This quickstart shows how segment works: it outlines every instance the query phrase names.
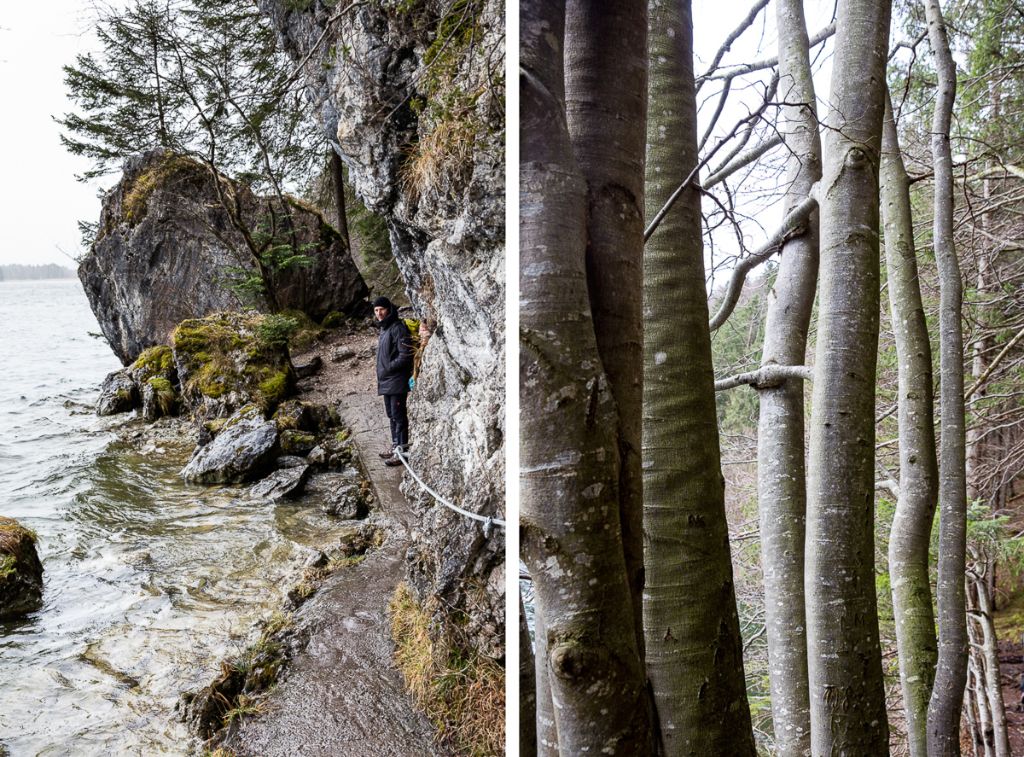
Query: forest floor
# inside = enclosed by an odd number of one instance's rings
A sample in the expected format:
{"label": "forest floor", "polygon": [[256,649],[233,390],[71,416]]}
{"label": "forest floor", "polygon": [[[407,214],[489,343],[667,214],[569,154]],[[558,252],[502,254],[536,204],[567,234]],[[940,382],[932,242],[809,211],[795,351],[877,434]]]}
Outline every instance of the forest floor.
{"label": "forest floor", "polygon": [[390,441],[382,402],[375,391],[375,332],[362,326],[331,331],[328,337],[303,354],[293,355],[297,364],[319,354],[324,366],[315,376],[300,381],[300,399],[335,406],[350,432],[375,495],[377,515],[383,514],[387,540],[357,565],[333,572],[296,613],[296,621],[310,638],[304,649],[292,659],[277,685],[260,705],[260,714],[241,720],[222,746],[239,755],[281,756],[356,755],[415,757],[442,754],[434,742],[435,731],[424,715],[414,709],[395,664],[387,607],[404,575],[404,558],[415,517],[399,487],[403,469],[384,466],[378,454]]}

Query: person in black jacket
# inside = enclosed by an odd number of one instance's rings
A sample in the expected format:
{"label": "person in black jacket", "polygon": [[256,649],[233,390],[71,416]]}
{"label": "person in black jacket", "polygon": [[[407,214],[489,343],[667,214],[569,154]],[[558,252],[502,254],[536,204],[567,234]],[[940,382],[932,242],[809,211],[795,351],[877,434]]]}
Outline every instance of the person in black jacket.
{"label": "person in black jacket", "polygon": [[374,311],[380,330],[377,354],[377,373],[378,395],[383,396],[387,416],[390,422],[391,438],[391,447],[380,453],[387,466],[396,466],[401,464],[394,451],[407,451],[409,432],[407,412],[407,400],[410,379],[413,371],[413,358],[412,337],[404,321],[399,318],[397,309],[387,297],[379,297],[373,301]]}

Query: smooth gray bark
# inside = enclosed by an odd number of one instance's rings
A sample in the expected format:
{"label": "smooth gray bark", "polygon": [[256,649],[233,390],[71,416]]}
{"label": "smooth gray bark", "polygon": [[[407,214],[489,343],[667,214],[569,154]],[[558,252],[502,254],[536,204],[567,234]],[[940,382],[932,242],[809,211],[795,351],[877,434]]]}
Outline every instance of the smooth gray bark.
{"label": "smooth gray bark", "polygon": [[574,158],[565,116],[563,52],[565,3],[548,0],[523,0],[520,5],[521,47],[520,277],[521,545],[536,591],[536,604],[544,620],[544,664],[554,709],[559,755],[604,754],[643,755],[651,748],[646,684],[637,641],[620,529],[618,415],[599,357],[587,285],[585,258],[587,223],[586,184]]}
{"label": "smooth gray bark", "polygon": [[[807,647],[804,593],[804,550],[806,507],[804,432],[804,387],[800,378],[791,378],[777,386],[760,388],[758,435],[758,499],[772,713],[777,752],[780,757],[803,757],[810,754],[810,728]],[[784,103],[780,132],[790,152],[784,212],[789,213],[804,202],[821,176],[821,146],[802,0],[779,0],[775,8],[779,35],[779,94]],[[761,364],[763,371],[776,366],[800,365],[805,359],[808,328],[815,295],[819,254],[818,215],[815,209],[805,221],[804,232],[783,241],[777,278],[769,296]]]}
{"label": "smooth gray bark", "polygon": [[[653,688],[663,753],[670,756],[697,755],[753,756],[755,752],[746,695],[721,473],[701,233],[700,195],[691,184],[647,242],[644,259],[644,382],[643,439],[645,562],[644,618],[648,674]],[[693,82],[692,19],[689,0],[652,0],[649,7],[650,74],[646,203],[648,215],[654,215],[697,164],[696,108]]]}
{"label": "smooth gray bark", "polygon": [[896,126],[887,92],[881,167],[881,199],[892,328],[895,336],[898,365],[898,415],[900,466],[899,494],[891,530],[888,555],[901,682],[911,757],[927,757],[927,711],[932,689],[937,651],[929,572],[929,548],[938,492],[938,473],[934,434],[932,354],[919,283],[908,179],[898,141]]}
{"label": "smooth gray bark", "polygon": [[962,315],[963,285],[953,240],[953,182],[950,143],[950,123],[956,88],[956,73],[938,0],[926,0],[925,8],[930,44],[934,55],[938,81],[932,128],[932,154],[934,169],[934,206],[933,239],[940,286],[940,411],[941,431],[939,457],[939,543],[938,578],[936,587],[939,651],[934,684],[928,712],[928,753],[930,757],[959,757],[961,712],[967,673],[967,632],[965,594],[966,542],[966,439],[964,393]]}
{"label": "smooth gray bark", "polygon": [[636,632],[643,659],[642,594],[644,579],[642,520],[643,508],[641,465],[642,346],[642,274],[644,239],[643,201],[647,95],[647,0],[568,0],[566,24],[566,111],[573,151],[587,184],[587,279],[598,349],[618,411],[620,468],[619,499],[624,554],[633,603]]}
{"label": "smooth gray bark", "polygon": [[985,677],[984,686],[992,721],[992,741],[995,757],[1010,757],[1005,703],[1003,699],[998,651],[998,643],[992,615],[993,610],[992,601],[986,576],[977,576],[969,574],[977,600],[977,613],[974,617],[982,631],[982,638],[980,642],[981,652],[985,665]]}
{"label": "smooth gray bark", "polygon": [[823,175],[819,192],[821,248],[818,328],[810,432],[805,589],[807,608],[812,754],[817,755],[888,755],[889,747],[878,628],[874,568],[874,406],[879,317],[879,224],[878,179],[890,10],[889,0],[840,0],[832,77],[824,136]]}
{"label": "smooth gray bark", "polygon": [[534,614],[535,647],[534,652],[536,703],[536,746],[538,757],[558,757],[558,740],[554,709],[548,677],[546,633],[542,615],[535,601]]}

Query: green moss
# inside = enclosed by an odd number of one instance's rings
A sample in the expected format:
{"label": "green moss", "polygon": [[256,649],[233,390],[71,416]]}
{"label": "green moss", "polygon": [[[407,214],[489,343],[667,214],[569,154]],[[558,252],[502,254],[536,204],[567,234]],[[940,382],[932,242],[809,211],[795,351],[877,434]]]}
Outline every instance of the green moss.
{"label": "green moss", "polygon": [[325,328],[331,329],[340,327],[346,322],[346,317],[343,313],[336,311],[332,311],[322,319],[321,325]]}
{"label": "green moss", "polygon": [[148,383],[154,390],[158,407],[161,415],[166,416],[174,414],[177,397],[174,387],[168,379],[161,376],[155,376],[148,379]]}
{"label": "green moss", "polygon": [[261,381],[258,386],[260,392],[268,405],[275,405],[287,396],[290,388],[289,376],[287,372],[283,371],[278,371],[269,377]]}
{"label": "green moss", "polygon": [[142,371],[148,376],[167,373],[174,369],[174,362],[173,353],[170,347],[165,345],[161,345],[149,348],[140,354],[132,366],[132,371]]}
{"label": "green moss", "polygon": [[280,444],[282,452],[289,455],[304,455],[311,451],[317,444],[316,437],[312,434],[294,430],[286,430],[281,433],[280,438]]}
{"label": "green moss", "polygon": [[267,414],[293,390],[294,379],[288,356],[287,335],[295,326],[295,319],[287,316],[264,315],[256,313],[221,313],[204,318],[184,321],[174,331],[172,339],[176,356],[186,377],[184,392],[191,400],[199,400],[196,394],[216,401],[233,392],[259,401]]}
{"label": "green moss", "polygon": [[178,174],[185,172],[192,174],[205,171],[204,167],[192,159],[168,153],[139,175],[124,192],[122,204],[122,214],[126,222],[133,226],[140,222],[147,212],[149,198],[158,187],[165,184]]}
{"label": "green moss", "polygon": [[1,556],[0,557],[0,579],[5,579],[13,573],[14,573],[17,562],[17,560],[14,555],[6,554]]}

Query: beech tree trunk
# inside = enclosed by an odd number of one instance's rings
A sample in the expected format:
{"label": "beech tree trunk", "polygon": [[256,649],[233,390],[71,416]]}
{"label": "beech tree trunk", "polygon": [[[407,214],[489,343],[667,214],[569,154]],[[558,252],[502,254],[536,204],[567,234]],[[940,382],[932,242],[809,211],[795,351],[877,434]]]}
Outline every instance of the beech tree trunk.
{"label": "beech tree trunk", "polygon": [[932,354],[920,289],[914,240],[908,178],[902,158],[888,92],[883,133],[880,187],[892,328],[895,334],[898,363],[898,414],[900,465],[899,494],[891,531],[888,554],[900,674],[911,757],[927,757],[927,714],[937,656],[937,648],[929,573],[929,547],[937,499],[938,477],[934,430],[932,375]]}
{"label": "beech tree trunk", "polygon": [[981,650],[985,665],[985,689],[984,694],[987,698],[992,720],[992,742],[996,757],[1010,757],[1005,703],[1003,697],[1000,676],[1000,664],[998,654],[998,642],[992,616],[993,608],[987,582],[983,576],[973,581],[977,600],[978,613],[975,617],[982,631]]}
{"label": "beech tree trunk", "polygon": [[928,754],[932,757],[959,757],[961,712],[967,673],[967,636],[965,594],[966,540],[966,496],[965,421],[962,320],[962,280],[953,240],[953,183],[950,144],[950,122],[956,87],[956,73],[938,0],[926,0],[925,7],[929,37],[938,76],[936,101],[932,126],[932,147],[934,171],[934,247],[940,286],[940,411],[941,429],[939,460],[939,505],[940,515],[937,596],[939,650],[934,685],[928,713]]}
{"label": "beech tree trunk", "polygon": [[[646,584],[644,594],[647,669],[653,690],[664,755],[708,755],[753,756],[755,751],[745,690],[741,643],[724,506],[724,485],[721,473],[701,233],[700,195],[691,185],[647,242],[644,259],[644,352],[643,465]],[[698,162],[690,0],[651,0],[649,14],[650,70],[646,210],[652,218]]]}
{"label": "beech tree trunk", "polygon": [[824,142],[824,168],[819,195],[821,247],[820,299],[810,436],[805,588],[807,607],[812,743],[813,755],[888,755],[889,749],[875,594],[873,527],[875,430],[874,407],[879,315],[879,229],[878,176],[890,11],[890,0],[840,0],[832,77]]}
{"label": "beech tree trunk", "polygon": [[[804,589],[804,547],[806,508],[804,429],[804,387],[802,379],[791,378],[780,385],[759,391],[758,456],[758,494],[772,714],[778,757],[802,757],[810,754],[809,704]],[[787,215],[809,196],[812,186],[821,178],[821,147],[802,0],[780,0],[777,5],[777,27],[779,31],[779,92],[783,105],[780,130],[791,156],[783,215]],[[813,212],[804,234],[785,241],[774,286],[770,292],[761,364],[764,368],[773,365],[802,365],[805,361],[809,323],[814,300],[818,265],[818,214]]]}
{"label": "beech tree trunk", "polygon": [[568,0],[566,24],[566,110],[573,151],[587,184],[587,282],[599,353],[618,410],[619,482],[620,516],[628,580],[632,596],[637,638],[643,658],[642,593],[644,578],[642,525],[643,505],[640,462],[642,383],[642,273],[644,238],[643,203],[647,73],[647,0]]}
{"label": "beech tree trunk", "polygon": [[638,648],[620,526],[618,414],[598,353],[585,270],[587,221],[586,184],[574,158],[565,116],[563,50],[565,23],[565,0],[521,0],[521,11],[520,314],[521,520],[522,554],[534,581],[537,606],[544,622],[544,663],[555,715],[559,754],[648,754],[651,742],[644,673]]}

